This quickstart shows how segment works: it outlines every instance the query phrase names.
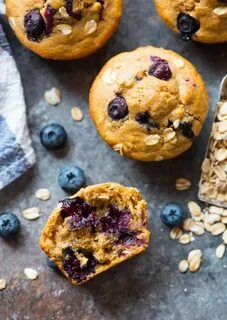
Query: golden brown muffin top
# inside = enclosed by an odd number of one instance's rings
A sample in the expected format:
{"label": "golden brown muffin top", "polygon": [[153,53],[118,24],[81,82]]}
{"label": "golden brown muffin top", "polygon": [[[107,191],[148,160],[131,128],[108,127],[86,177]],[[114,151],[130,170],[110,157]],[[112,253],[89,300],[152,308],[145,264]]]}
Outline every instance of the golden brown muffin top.
{"label": "golden brown muffin top", "polygon": [[[198,1],[192,0],[154,0],[158,12],[160,16],[166,24],[177,32],[181,30],[181,34],[183,38],[190,37],[194,40],[207,43],[226,42],[227,40],[227,0],[202,0]],[[183,32],[184,28],[188,32],[188,35]]]}
{"label": "golden brown muffin top", "polygon": [[102,46],[109,38],[116,29],[121,15],[122,0],[115,0],[114,3],[110,0],[57,0],[37,1],[29,0],[25,1],[7,0],[6,2],[8,18],[12,27],[23,44],[43,57],[55,59],[71,59],[83,57],[93,52]]}
{"label": "golden brown muffin top", "polygon": [[110,60],[103,68],[93,84],[90,94],[90,112],[93,120],[100,134],[107,143],[122,154],[143,161],[157,161],[174,157],[181,153],[190,147],[194,138],[198,135],[208,110],[208,97],[205,85],[201,77],[190,62],[172,51],[149,46],[140,48],[134,51],[119,54]]}

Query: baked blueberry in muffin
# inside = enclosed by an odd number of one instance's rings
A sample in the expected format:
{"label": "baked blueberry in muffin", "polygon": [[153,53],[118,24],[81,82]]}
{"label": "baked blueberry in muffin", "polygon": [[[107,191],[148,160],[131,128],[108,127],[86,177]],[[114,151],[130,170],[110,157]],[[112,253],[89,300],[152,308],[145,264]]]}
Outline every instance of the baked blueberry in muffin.
{"label": "baked blueberry in muffin", "polygon": [[28,48],[44,58],[63,60],[81,58],[91,54],[103,46],[117,28],[121,16],[122,8],[122,0],[63,0],[31,1],[27,0],[23,1],[11,0],[6,1],[7,14],[10,24],[20,41]]}
{"label": "baked blueberry in muffin", "polygon": [[115,183],[107,183],[103,184],[91,186],[81,190],[72,197],[60,201],[58,206],[53,212],[43,230],[40,240],[41,248],[73,284],[78,285],[87,281],[98,274],[144,251],[148,246],[150,234],[148,227],[148,213],[146,201],[142,197],[136,189],[124,187]]}
{"label": "baked blueberry in muffin", "polygon": [[123,156],[127,156],[142,161],[159,161],[176,157],[190,147],[200,131],[208,110],[208,96],[205,84],[195,68],[190,62],[172,51],[149,46],[140,48],[131,52],[122,53],[112,58],[103,68],[93,83],[90,93],[90,113],[96,127],[101,136],[112,148]]}

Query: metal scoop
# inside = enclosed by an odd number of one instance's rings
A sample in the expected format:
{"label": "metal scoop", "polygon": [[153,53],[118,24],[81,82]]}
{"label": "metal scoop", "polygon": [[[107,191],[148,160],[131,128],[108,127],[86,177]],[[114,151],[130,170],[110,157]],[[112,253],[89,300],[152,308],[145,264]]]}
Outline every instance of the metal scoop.
{"label": "metal scoop", "polygon": [[227,74],[222,80],[219,91],[220,95],[219,101],[227,100]]}
{"label": "metal scoop", "polygon": [[[227,201],[223,202],[220,201],[216,199],[212,199],[206,198],[206,196],[200,193],[200,188],[202,184],[202,178],[203,174],[202,173],[201,178],[199,184],[199,191],[198,196],[201,201],[217,206],[224,207],[222,208],[227,208]],[[222,80],[220,85],[219,94],[219,102],[223,101],[227,101],[227,74]],[[205,158],[206,159],[209,153],[210,139],[209,140],[208,146],[207,148]],[[218,109],[218,107],[216,107],[216,108],[213,121],[213,124],[215,120],[217,115]]]}

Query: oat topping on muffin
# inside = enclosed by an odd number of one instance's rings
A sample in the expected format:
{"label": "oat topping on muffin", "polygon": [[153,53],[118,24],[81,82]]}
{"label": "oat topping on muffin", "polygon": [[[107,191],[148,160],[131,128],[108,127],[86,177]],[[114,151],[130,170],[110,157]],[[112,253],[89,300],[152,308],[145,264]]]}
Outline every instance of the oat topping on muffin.
{"label": "oat topping on muffin", "polygon": [[27,47],[39,55],[45,58],[64,60],[84,57],[94,52],[103,46],[117,28],[121,16],[122,8],[122,0],[116,0],[113,2],[110,0],[56,0],[38,1],[32,2],[28,0],[24,1],[8,0],[6,2],[8,20],[13,22],[13,28],[20,41]]}
{"label": "oat topping on muffin", "polygon": [[142,161],[159,161],[175,157],[188,149],[198,135],[200,131],[208,110],[208,97],[206,87],[201,77],[191,63],[174,52],[149,46],[140,48],[134,51],[120,54],[111,59],[103,68],[93,84],[90,93],[90,113],[98,131],[105,141],[116,151],[123,155]]}

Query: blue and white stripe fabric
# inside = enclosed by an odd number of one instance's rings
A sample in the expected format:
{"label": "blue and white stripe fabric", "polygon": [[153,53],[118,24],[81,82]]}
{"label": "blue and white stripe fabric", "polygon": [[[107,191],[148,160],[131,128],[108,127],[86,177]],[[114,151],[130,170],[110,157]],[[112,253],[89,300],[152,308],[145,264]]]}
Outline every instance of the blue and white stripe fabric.
{"label": "blue and white stripe fabric", "polygon": [[[9,45],[5,36],[0,19],[0,71],[1,69],[0,78],[0,190],[12,182],[23,174],[35,164],[35,156],[28,130],[26,119],[26,108],[20,76]],[[4,9],[4,5],[2,0],[0,0],[0,14],[2,14]]]}

